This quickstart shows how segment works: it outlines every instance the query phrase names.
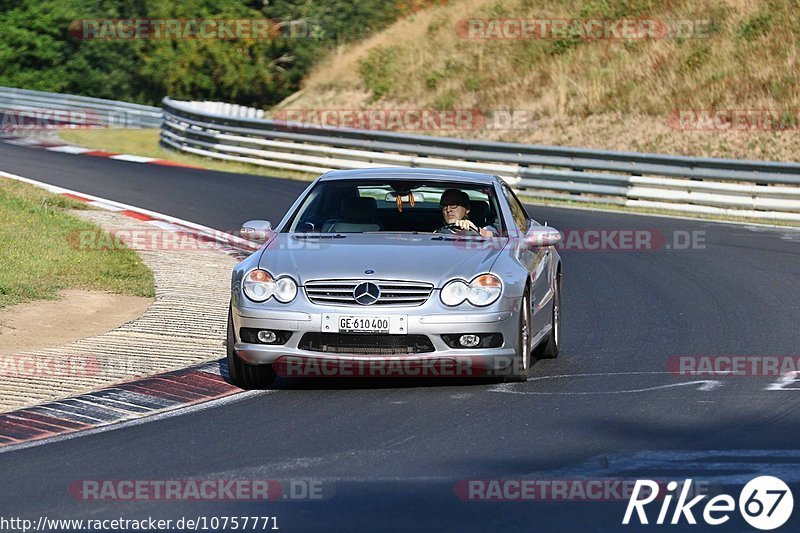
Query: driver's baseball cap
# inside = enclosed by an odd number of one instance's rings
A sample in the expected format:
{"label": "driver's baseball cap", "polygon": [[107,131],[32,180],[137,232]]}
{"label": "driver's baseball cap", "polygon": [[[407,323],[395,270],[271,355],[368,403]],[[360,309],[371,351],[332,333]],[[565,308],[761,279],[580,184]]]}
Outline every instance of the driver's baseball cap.
{"label": "driver's baseball cap", "polygon": [[453,204],[457,204],[469,209],[470,205],[469,196],[464,192],[458,189],[452,188],[444,191],[439,202],[440,207]]}

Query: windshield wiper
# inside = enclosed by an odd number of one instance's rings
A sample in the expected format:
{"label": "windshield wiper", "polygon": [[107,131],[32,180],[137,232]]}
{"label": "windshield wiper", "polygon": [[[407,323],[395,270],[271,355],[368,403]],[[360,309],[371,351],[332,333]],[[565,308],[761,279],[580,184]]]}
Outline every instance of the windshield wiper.
{"label": "windshield wiper", "polygon": [[346,235],[338,234],[309,234],[293,235],[293,238],[298,239],[341,239],[346,238]]}
{"label": "windshield wiper", "polygon": [[431,240],[442,241],[453,241],[462,240],[474,237],[477,237],[475,236],[459,236],[455,235],[453,236],[447,236],[449,237],[442,236],[432,237]]}

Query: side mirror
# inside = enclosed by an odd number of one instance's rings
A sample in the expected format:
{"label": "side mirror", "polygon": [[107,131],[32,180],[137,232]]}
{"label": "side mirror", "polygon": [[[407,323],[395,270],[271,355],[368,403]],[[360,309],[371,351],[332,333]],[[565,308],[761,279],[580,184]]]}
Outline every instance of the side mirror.
{"label": "side mirror", "polygon": [[244,223],[239,232],[241,237],[258,243],[265,243],[272,231],[272,227],[270,221],[256,220],[252,220]]}
{"label": "side mirror", "polygon": [[532,226],[526,233],[524,239],[525,243],[532,246],[553,246],[562,241],[562,235],[558,230],[554,228],[546,226]]}

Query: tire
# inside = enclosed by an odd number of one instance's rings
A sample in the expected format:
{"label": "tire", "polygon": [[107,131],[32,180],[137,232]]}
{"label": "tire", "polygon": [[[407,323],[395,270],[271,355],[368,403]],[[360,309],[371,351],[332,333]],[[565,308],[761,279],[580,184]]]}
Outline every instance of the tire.
{"label": "tire", "polygon": [[252,365],[242,361],[236,353],[234,348],[235,338],[231,307],[229,308],[226,347],[227,357],[228,373],[231,383],[243,389],[256,389],[266,387],[273,383],[276,377],[271,364],[256,365]]}
{"label": "tire", "polygon": [[520,306],[519,319],[519,327],[516,345],[516,356],[512,366],[510,375],[506,376],[504,381],[509,382],[523,382],[527,380],[531,365],[530,330],[530,319],[531,315],[529,291],[527,287]]}
{"label": "tire", "polygon": [[561,317],[562,313],[561,308],[561,279],[560,274],[557,277],[555,291],[553,299],[552,320],[553,327],[550,333],[535,350],[534,354],[537,359],[551,359],[555,358],[559,355],[561,343]]}

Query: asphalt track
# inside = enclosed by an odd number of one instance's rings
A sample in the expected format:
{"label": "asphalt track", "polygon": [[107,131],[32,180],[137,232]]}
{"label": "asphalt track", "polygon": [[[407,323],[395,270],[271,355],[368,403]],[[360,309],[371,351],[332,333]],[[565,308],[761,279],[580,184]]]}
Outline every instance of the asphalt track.
{"label": "asphalt track", "polygon": [[[800,231],[529,206],[529,214],[562,230],[635,229],[665,236],[666,242],[699,231],[705,246],[687,250],[616,251],[564,250],[564,349],[559,359],[536,362],[532,380],[522,384],[384,381],[357,382],[279,381],[274,392],[259,393],[236,402],[132,426],[0,454],[0,513],[3,517],[94,518],[165,518],[243,515],[276,516],[280,530],[541,530],[545,531],[620,530],[626,501],[463,501],[454,490],[461,480],[524,479],[551,480],[645,478],[664,480],[704,480],[714,490],[737,495],[746,481],[761,474],[777,475],[792,486],[796,501],[800,496],[800,382],[775,391],[776,377],[678,377],[667,372],[667,359],[677,355],[800,355]],[[0,170],[160,212],[228,231],[250,218],[278,219],[306,184],[293,181],[133,163],[50,152],[0,143]],[[187,478],[309,480],[323,485],[322,501],[236,502],[80,501],[67,491],[75,480],[166,480]],[[735,512],[729,523],[715,530],[753,531]],[[800,529],[800,510],[783,529]],[[683,523],[683,528],[697,532],[709,528]],[[647,514],[655,521],[657,504]]]}

